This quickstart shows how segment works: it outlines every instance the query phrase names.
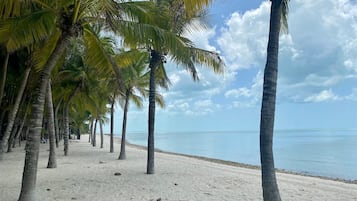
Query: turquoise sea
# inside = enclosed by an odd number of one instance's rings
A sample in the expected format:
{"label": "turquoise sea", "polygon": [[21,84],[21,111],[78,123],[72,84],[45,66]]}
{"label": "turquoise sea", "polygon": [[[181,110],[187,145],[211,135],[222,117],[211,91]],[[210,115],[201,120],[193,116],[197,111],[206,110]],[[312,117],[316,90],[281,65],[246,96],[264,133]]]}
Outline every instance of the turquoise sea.
{"label": "turquoise sea", "polygon": [[[316,176],[320,176],[350,180],[357,180],[357,130],[276,130],[274,136],[274,141],[275,167],[281,169]],[[228,132],[155,132],[155,144],[156,148],[166,151],[197,156],[201,156],[218,159],[242,163],[256,165],[260,165],[259,148],[259,131],[230,131]],[[128,141],[134,144],[147,146],[147,134],[139,132],[128,133]]]}

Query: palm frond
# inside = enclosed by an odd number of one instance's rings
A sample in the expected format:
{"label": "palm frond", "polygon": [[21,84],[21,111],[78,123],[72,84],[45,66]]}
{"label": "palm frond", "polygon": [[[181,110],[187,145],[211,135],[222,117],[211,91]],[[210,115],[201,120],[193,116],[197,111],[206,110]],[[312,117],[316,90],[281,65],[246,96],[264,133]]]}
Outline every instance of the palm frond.
{"label": "palm frond", "polygon": [[288,33],[288,19],[287,21],[289,10],[289,1],[291,0],[282,0],[281,3],[281,16],[282,14],[281,18],[281,22],[282,26],[281,27],[281,31],[284,33]]}
{"label": "palm frond", "polygon": [[6,43],[7,50],[11,52],[16,50],[20,48],[28,46],[37,42],[39,42],[47,37],[54,31],[56,23],[54,23],[56,18],[55,14],[46,10],[42,10],[33,12],[25,16],[17,17],[4,20],[0,22],[0,43]]}
{"label": "palm frond", "polygon": [[107,73],[111,72],[111,67],[112,65],[110,59],[110,51],[108,51],[108,47],[105,46],[97,35],[91,30],[89,26],[86,26],[84,30],[84,36],[83,34],[84,44],[86,47],[85,59],[84,60],[87,65],[92,66],[97,68],[101,71],[105,73]]}
{"label": "palm frond", "polygon": [[20,16],[25,9],[29,5],[30,1],[31,0],[1,0],[0,3],[0,19],[5,19],[11,17],[15,17]]}
{"label": "palm frond", "polygon": [[161,94],[157,93],[155,93],[155,100],[158,105],[162,108],[164,108],[165,107],[165,103],[164,98]]}
{"label": "palm frond", "polygon": [[135,105],[137,107],[140,109],[143,108],[143,99],[142,97],[132,93],[130,96],[130,99]]}
{"label": "palm frond", "polygon": [[58,30],[56,30],[47,40],[43,41],[40,42],[42,43],[38,43],[38,46],[40,46],[36,49],[35,50],[32,57],[35,68],[37,71],[41,70],[46,63],[48,59],[54,50],[61,35],[61,32]]}

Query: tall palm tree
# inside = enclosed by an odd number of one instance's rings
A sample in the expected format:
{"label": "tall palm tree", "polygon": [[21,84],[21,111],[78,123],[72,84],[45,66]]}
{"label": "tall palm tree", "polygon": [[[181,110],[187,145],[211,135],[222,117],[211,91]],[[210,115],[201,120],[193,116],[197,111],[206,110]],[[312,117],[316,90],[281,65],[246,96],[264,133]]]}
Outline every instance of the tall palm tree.
{"label": "tall palm tree", "polygon": [[[133,55],[137,57],[135,60],[135,62],[123,68],[122,72],[123,76],[124,88],[123,98],[120,101],[123,111],[122,135],[121,140],[121,146],[119,158],[117,158],[121,160],[126,158],[125,144],[126,142],[126,132],[127,116],[129,105],[130,100],[139,108],[143,107],[143,102],[142,97],[147,97],[148,92],[149,80],[150,80],[149,73],[147,70],[147,65],[148,55],[144,52],[139,52],[139,54]],[[164,105],[162,97],[163,96],[159,96],[159,94],[156,94],[156,99],[163,108]],[[162,76],[157,76],[161,84],[161,79],[166,79],[166,77],[162,78]],[[166,85],[161,85],[162,87],[166,87]]]}
{"label": "tall palm tree", "polygon": [[264,77],[263,92],[261,112],[260,131],[260,152],[262,176],[262,184],[264,201],[281,201],[276,179],[273,154],[273,142],[274,122],[276,98],[276,91],[278,71],[279,34],[283,23],[283,27],[287,28],[287,21],[286,19],[288,11],[288,0],[271,0],[270,28],[269,33],[269,37],[267,51],[267,60],[264,73]]}
{"label": "tall palm tree", "polygon": [[161,12],[166,14],[168,19],[169,24],[160,25],[163,29],[172,33],[172,37],[166,41],[155,37],[151,38],[150,48],[150,61],[149,65],[150,73],[149,95],[148,134],[148,147],[147,170],[147,174],[154,174],[154,136],[155,114],[155,99],[156,89],[155,78],[156,69],[160,68],[164,69],[164,63],[166,63],[166,55],[170,56],[171,60],[182,66],[192,74],[194,80],[198,80],[197,70],[196,69],[195,64],[203,64],[207,66],[212,67],[215,72],[222,72],[223,62],[217,53],[196,48],[190,40],[181,36],[186,27],[192,20],[201,16],[203,7],[207,6],[210,1],[196,1],[190,2],[177,0],[158,1],[158,6]]}

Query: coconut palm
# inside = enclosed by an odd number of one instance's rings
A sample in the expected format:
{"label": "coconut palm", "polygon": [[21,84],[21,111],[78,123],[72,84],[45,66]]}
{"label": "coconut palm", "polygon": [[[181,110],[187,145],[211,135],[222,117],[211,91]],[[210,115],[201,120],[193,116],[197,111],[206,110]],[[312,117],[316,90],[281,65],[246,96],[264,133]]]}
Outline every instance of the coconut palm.
{"label": "coconut palm", "polygon": [[[142,108],[143,104],[142,97],[147,97],[148,91],[147,89],[149,85],[149,73],[147,70],[147,64],[148,56],[146,52],[137,52],[136,55],[137,59],[135,59],[135,62],[130,65],[123,68],[122,72],[124,80],[123,79],[124,85],[124,92],[122,96],[123,97],[120,101],[123,111],[122,135],[121,140],[121,148],[119,158],[117,158],[121,160],[126,158],[125,144],[126,142],[126,134],[127,116],[129,105],[130,99],[138,108]],[[166,77],[157,76],[158,83],[165,83],[165,85],[160,85],[167,88],[167,81]],[[159,103],[162,108],[164,106],[163,97],[158,94],[156,94],[156,99]]]}
{"label": "coconut palm", "polygon": [[196,48],[190,40],[181,36],[187,25],[194,19],[202,15],[202,9],[211,1],[194,1],[192,2],[177,0],[158,1],[158,6],[161,12],[166,14],[169,19],[167,24],[160,24],[164,31],[168,31],[172,34],[170,38],[166,38],[166,41],[152,35],[149,41],[145,41],[149,45],[150,55],[150,61],[149,65],[150,73],[149,96],[148,133],[148,147],[147,170],[147,174],[154,174],[154,136],[155,114],[155,105],[156,89],[155,78],[156,69],[159,68],[164,69],[164,63],[166,63],[166,56],[170,57],[171,60],[187,69],[192,75],[194,80],[198,80],[197,71],[195,65],[198,64],[203,64],[207,66],[212,67],[215,72],[222,72],[223,62],[217,53]]}
{"label": "coconut palm", "polygon": [[281,200],[276,179],[273,154],[273,143],[274,121],[275,111],[276,93],[278,65],[279,39],[279,35],[282,27],[287,29],[287,21],[286,19],[288,11],[288,0],[271,0],[270,28],[269,33],[269,37],[267,51],[267,61],[265,66],[264,77],[263,91],[260,126],[260,153],[261,161],[262,179],[263,197],[265,201],[277,201]]}

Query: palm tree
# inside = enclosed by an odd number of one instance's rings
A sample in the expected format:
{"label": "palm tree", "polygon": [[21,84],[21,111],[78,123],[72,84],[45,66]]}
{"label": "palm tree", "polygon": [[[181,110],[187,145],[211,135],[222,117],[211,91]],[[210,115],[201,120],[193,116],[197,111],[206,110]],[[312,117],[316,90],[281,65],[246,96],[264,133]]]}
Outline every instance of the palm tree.
{"label": "palm tree", "polygon": [[147,174],[154,174],[154,136],[155,114],[155,105],[156,89],[155,78],[156,68],[160,68],[164,69],[164,63],[166,63],[166,55],[169,55],[173,61],[184,66],[192,75],[194,80],[198,80],[198,77],[195,64],[203,64],[213,68],[214,72],[222,72],[223,62],[217,53],[200,49],[194,47],[192,42],[181,36],[186,27],[193,19],[202,16],[202,8],[211,1],[194,1],[194,3],[180,0],[168,0],[159,2],[158,6],[162,12],[166,14],[169,19],[167,24],[162,27],[164,30],[171,31],[173,35],[166,41],[158,38],[151,38],[150,48],[150,60],[149,67],[150,71],[149,98],[149,112],[148,117],[149,121],[148,130],[148,147],[147,170]]}
{"label": "palm tree", "polygon": [[[136,56],[135,63],[132,64],[123,68],[122,72],[124,80],[123,79],[124,85],[124,89],[123,98],[120,102],[123,109],[122,137],[121,138],[121,148],[119,158],[117,158],[121,160],[126,158],[125,144],[126,142],[126,134],[127,114],[129,106],[129,102],[130,100],[135,103],[135,105],[139,108],[143,107],[143,102],[142,97],[147,97],[147,90],[149,83],[149,74],[147,71],[147,65],[148,55],[144,52],[140,52]],[[157,95],[157,99],[159,100],[160,106],[164,107],[163,106],[163,101],[162,97]],[[158,78],[163,79],[159,75]],[[137,91],[140,94],[136,94]]]}
{"label": "palm tree", "polygon": [[276,179],[273,154],[273,141],[274,121],[275,111],[276,93],[278,65],[279,38],[279,34],[281,30],[281,25],[283,22],[283,27],[287,28],[287,21],[286,19],[288,11],[288,0],[271,0],[270,28],[269,33],[269,37],[267,51],[267,60],[264,73],[264,77],[263,92],[261,113],[260,130],[260,155],[261,159],[262,181],[263,195],[264,201],[281,201]]}

